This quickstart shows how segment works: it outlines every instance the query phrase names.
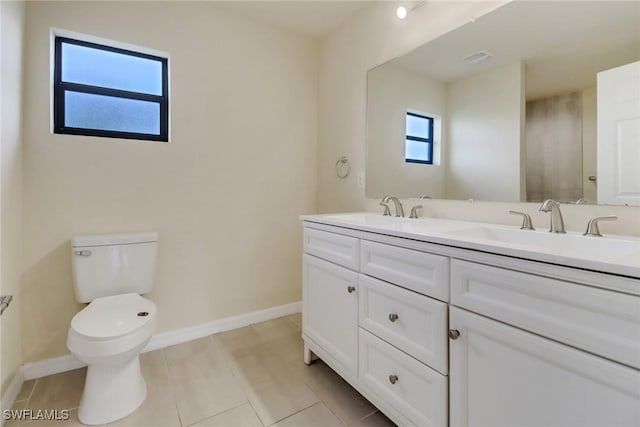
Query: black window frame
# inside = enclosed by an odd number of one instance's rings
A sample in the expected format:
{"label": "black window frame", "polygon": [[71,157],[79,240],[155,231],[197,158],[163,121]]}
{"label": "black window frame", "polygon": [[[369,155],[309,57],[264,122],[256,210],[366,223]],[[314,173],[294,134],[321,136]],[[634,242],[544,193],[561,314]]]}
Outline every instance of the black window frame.
{"label": "black window frame", "polygon": [[[433,164],[433,150],[434,122],[434,118],[421,114],[409,112],[406,112],[405,119],[406,123],[406,116],[410,116],[417,117],[421,119],[426,119],[428,123],[429,132],[430,138],[425,138],[409,135],[407,133],[406,124],[405,127],[405,162],[408,163],[429,164]],[[411,159],[406,158],[406,140],[416,141],[426,143],[428,146],[429,160],[425,160]]]}
{"label": "black window frame", "polygon": [[[169,119],[168,74],[168,58],[86,41],[60,36],[55,36],[54,55],[54,100],[53,105],[54,127],[54,133],[89,136],[130,139],[165,142],[169,142]],[[162,95],[156,95],[110,88],[62,81],[62,43],[76,45],[148,59],[161,62],[162,68]],[[159,104],[160,134],[155,134],[116,131],[71,127],[65,126],[65,91],[71,91],[75,92],[116,97],[120,98],[153,102]]]}

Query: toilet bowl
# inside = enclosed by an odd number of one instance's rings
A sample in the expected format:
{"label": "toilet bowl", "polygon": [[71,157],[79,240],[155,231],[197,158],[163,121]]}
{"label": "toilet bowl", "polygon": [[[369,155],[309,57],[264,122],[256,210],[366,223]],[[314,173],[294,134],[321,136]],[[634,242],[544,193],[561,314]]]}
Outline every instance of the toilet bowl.
{"label": "toilet bowl", "polygon": [[153,287],[157,262],[158,234],[154,232],[143,233],[77,236],[71,240],[71,249],[74,290],[77,302],[90,303],[72,318],[68,334],[67,347],[76,358],[87,364],[87,374],[78,412],[78,418],[82,423],[90,425],[105,424],[127,416],[138,408],[146,398],[146,385],[140,370],[139,354],[150,340],[155,327],[157,312],[155,304],[140,295],[150,293]]}
{"label": "toilet bowl", "polygon": [[141,405],[146,396],[146,385],[140,370],[139,355],[151,338],[156,322],[156,307],[154,303],[134,293],[96,298],[72,319],[68,334],[67,345],[72,354],[81,361],[87,364],[87,373],[83,392],[78,412],[78,418],[82,423],[90,425],[105,424],[127,416]]}

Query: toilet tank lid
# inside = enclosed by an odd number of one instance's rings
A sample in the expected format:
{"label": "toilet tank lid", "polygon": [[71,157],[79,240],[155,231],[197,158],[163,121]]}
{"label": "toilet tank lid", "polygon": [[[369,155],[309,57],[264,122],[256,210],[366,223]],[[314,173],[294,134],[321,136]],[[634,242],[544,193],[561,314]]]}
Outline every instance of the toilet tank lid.
{"label": "toilet tank lid", "polygon": [[141,243],[158,242],[158,232],[146,232],[144,233],[114,234],[76,236],[71,239],[71,246],[74,247],[105,246],[110,245],[120,245]]}

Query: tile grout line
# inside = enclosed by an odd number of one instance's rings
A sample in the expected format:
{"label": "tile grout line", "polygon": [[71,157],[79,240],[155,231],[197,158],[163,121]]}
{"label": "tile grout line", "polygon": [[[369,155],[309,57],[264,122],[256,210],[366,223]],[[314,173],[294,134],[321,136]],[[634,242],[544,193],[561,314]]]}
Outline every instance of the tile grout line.
{"label": "tile grout line", "polygon": [[261,420],[256,410],[250,400],[248,400],[248,403],[251,408],[251,409],[258,420],[263,427],[265,426],[264,422]]}
{"label": "tile grout line", "polygon": [[192,423],[187,426],[182,426],[185,427],[191,427],[201,422],[221,415],[236,409],[248,403],[251,404],[248,400],[244,402],[231,408],[224,410],[221,412],[206,417],[198,420]]}
{"label": "tile grout line", "polygon": [[339,420],[342,425],[346,427],[348,426],[347,422],[340,417],[331,407],[328,403],[321,399],[320,400],[320,401],[329,411],[331,413]]}
{"label": "tile grout line", "polygon": [[323,404],[326,408],[326,404],[319,399],[318,401],[313,403],[310,405],[300,409],[274,422],[268,426],[266,427],[271,427],[278,423],[279,423],[298,414],[303,411],[312,407],[318,404]]}
{"label": "tile grout line", "polygon": [[171,394],[173,399],[173,405],[175,408],[178,418],[181,427],[185,427],[179,410],[173,380],[169,371],[168,364],[165,353],[165,348],[160,349],[165,372],[169,381],[169,385],[171,390]]}
{"label": "tile grout line", "polygon": [[37,383],[37,378],[34,383],[28,396],[22,399],[18,400],[16,399],[13,403],[13,404],[28,403],[28,402],[32,395],[34,390]]}
{"label": "tile grout line", "polygon": [[[220,415],[244,405],[250,403],[243,389],[242,391],[245,400],[241,403],[217,413],[209,415],[185,425],[185,423],[178,408],[177,398],[175,392],[173,393],[174,397],[174,403],[178,411],[181,427],[188,427],[193,426],[201,422]],[[226,369],[231,377],[235,378],[230,361],[227,357],[226,352],[220,343],[214,338],[216,334],[211,334],[201,338],[209,343],[206,343],[215,351],[219,351]],[[170,373],[168,367],[168,363],[166,359],[166,355],[163,348],[163,358],[173,392],[174,388],[173,378]]]}
{"label": "tile grout line", "polygon": [[[376,408],[370,413],[357,420],[356,422],[359,422],[364,420],[372,416],[378,412],[380,412],[380,410]],[[352,424],[349,425],[353,425],[353,422]]]}
{"label": "tile grout line", "polygon": [[[221,342],[217,342],[222,348],[223,357],[227,362],[231,370],[231,374],[240,382],[240,386],[245,394],[245,396],[247,392],[244,386],[248,386],[243,379],[242,379],[234,372],[233,367],[236,363],[234,358]],[[272,426],[282,421],[319,403],[324,403],[301,377],[303,385],[308,388],[311,392],[318,400],[305,407],[298,410],[274,422],[268,425]],[[261,419],[247,395],[247,401],[251,407],[254,413],[257,417],[262,426],[267,426],[262,419]],[[288,317],[291,315],[286,315],[276,319],[285,318],[286,321],[298,328],[300,327]],[[254,324],[246,326],[255,330],[259,335],[259,331],[254,329]],[[219,334],[212,334],[211,337],[215,340],[215,336]],[[262,322],[258,322],[255,324],[264,323]],[[276,320],[275,318],[270,320]]]}
{"label": "tile grout line", "polygon": [[[25,409],[29,408],[29,403],[34,393],[39,382],[39,378],[36,378],[32,388],[27,398],[22,400],[26,401],[24,408]],[[21,420],[17,422],[18,427],[19,427],[27,424],[29,422],[23,422],[23,420]]]}

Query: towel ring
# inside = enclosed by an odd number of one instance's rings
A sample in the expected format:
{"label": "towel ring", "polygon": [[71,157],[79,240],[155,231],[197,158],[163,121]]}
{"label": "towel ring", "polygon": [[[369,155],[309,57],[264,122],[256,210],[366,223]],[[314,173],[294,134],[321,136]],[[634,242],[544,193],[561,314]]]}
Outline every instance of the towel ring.
{"label": "towel ring", "polygon": [[346,178],[349,175],[350,171],[350,164],[348,159],[346,156],[342,156],[336,163],[335,167],[337,176],[342,179]]}

